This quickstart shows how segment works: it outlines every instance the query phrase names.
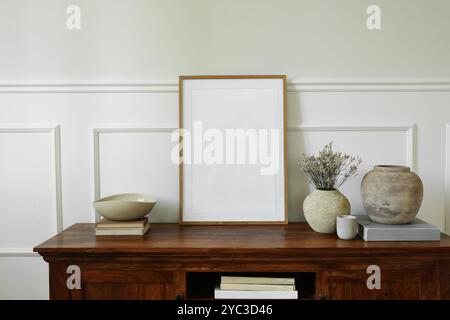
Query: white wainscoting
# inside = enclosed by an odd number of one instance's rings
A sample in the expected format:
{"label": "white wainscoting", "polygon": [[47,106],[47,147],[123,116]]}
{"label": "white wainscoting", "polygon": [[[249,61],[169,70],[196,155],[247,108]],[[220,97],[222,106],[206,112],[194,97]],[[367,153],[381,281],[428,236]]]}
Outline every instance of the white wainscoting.
{"label": "white wainscoting", "polygon": [[[4,198],[0,207],[3,214],[14,213],[14,217],[2,217],[3,221],[0,227],[2,242],[11,237],[20,241],[20,246],[10,245],[0,247],[0,256],[34,256],[32,249],[39,241],[43,241],[61,231],[63,218],[62,207],[61,172],[60,137],[59,126],[10,125],[0,127],[1,136],[8,135],[10,139],[19,135],[23,137],[28,136],[28,139],[24,139],[23,143],[28,142],[27,146],[16,140],[11,143],[4,141],[6,146],[12,148],[3,154],[0,163],[6,161],[10,165],[0,168],[4,172],[0,176],[0,184],[8,184],[2,186],[2,196],[7,196],[6,190],[16,193],[9,198]],[[38,141],[31,141],[30,135],[34,137],[45,134],[51,136],[46,138],[50,143],[47,156],[50,163],[36,163],[36,159],[46,150],[39,149]],[[43,208],[35,207],[35,203],[45,203],[52,208],[54,212],[46,212]],[[53,215],[53,222],[51,226],[40,224],[47,218],[41,215]],[[40,172],[38,164],[52,167],[44,177]],[[45,193],[39,195],[38,191],[44,191],[44,182],[52,186],[51,194]],[[37,173],[40,177],[33,177],[32,173]],[[18,219],[20,223],[14,223],[13,219]],[[19,208],[14,210],[14,206]],[[26,153],[28,148],[30,152]],[[15,159],[11,158],[16,155]],[[13,176],[9,176],[13,172]],[[24,238],[26,243],[23,243]]]}
{"label": "white wainscoting", "polygon": [[[150,221],[167,222],[178,222],[178,165],[170,161],[171,149],[177,146],[176,142],[171,141],[171,135],[177,127],[140,125],[141,126],[127,127],[113,126],[93,129],[94,141],[94,187],[95,193],[94,198],[98,199],[103,196],[112,194],[133,192],[150,194],[157,199],[157,204],[150,214]],[[146,144],[137,144],[137,139],[146,139]],[[97,212],[95,218],[97,222],[100,218]],[[101,143],[101,137],[106,140]]]}
{"label": "white wainscoting", "polygon": [[[31,82],[15,81],[0,84],[0,128],[0,142],[11,130],[34,129],[42,130],[48,141],[47,145],[31,131],[32,141],[38,141],[44,153],[34,160],[29,154],[27,160],[39,162],[30,179],[51,168],[51,173],[43,180],[48,184],[51,178],[51,189],[45,188],[39,193],[50,196],[53,204],[49,212],[48,205],[36,205],[32,213],[52,218],[40,229],[35,227],[26,243],[14,236],[0,243],[0,298],[48,298],[46,263],[31,253],[31,248],[40,242],[42,232],[49,236],[77,222],[93,222],[96,218],[91,203],[96,198],[112,193],[133,191],[154,194],[159,202],[151,216],[154,221],[178,221],[178,167],[170,161],[169,153],[174,144],[170,140],[170,133],[178,124],[178,83],[176,79],[132,80],[35,81]],[[309,189],[297,167],[297,161],[302,152],[316,152],[328,141],[335,140],[335,148],[351,154],[362,155],[364,162],[359,176],[345,185],[342,190],[351,200],[355,214],[360,212],[361,206],[358,186],[363,176],[373,164],[383,162],[409,164],[422,178],[425,188],[424,202],[418,216],[450,233],[450,79],[359,79],[347,80],[325,79],[293,79],[288,82],[288,125],[289,215],[290,221],[302,221],[301,204]],[[33,195],[32,189],[20,188],[21,179],[17,179],[10,187],[26,199]],[[40,281],[35,288],[24,274],[26,270]],[[18,154],[8,160],[19,165],[26,159]],[[11,213],[9,219],[18,224],[21,220]],[[2,164],[3,154],[0,154],[0,174],[6,170]],[[56,123],[60,126],[47,125],[37,126],[32,123]],[[20,209],[19,203],[10,202],[9,207]],[[47,159],[49,166],[45,166],[42,159]]]}
{"label": "white wainscoting", "polygon": [[446,162],[445,183],[445,227],[446,232],[450,234],[450,122],[446,127]]}
{"label": "white wainscoting", "polygon": [[49,294],[48,290],[49,284],[49,279],[48,264],[39,257],[27,257],[29,256],[20,257],[16,256],[12,257],[1,256],[0,259],[0,300],[22,300],[27,299],[38,300],[49,299]]}
{"label": "white wainscoting", "polygon": [[415,170],[415,138],[415,129],[416,125],[414,123],[384,124],[368,124],[364,125],[360,124],[335,125],[329,124],[319,124],[302,124],[295,126],[288,126],[288,132],[403,132],[405,136],[406,155],[405,153],[406,163],[404,164]]}
{"label": "white wainscoting", "polygon": [[[359,156],[364,160],[359,169],[360,175],[344,184],[341,191],[348,196],[352,206],[352,214],[364,214],[360,193],[360,185],[364,173],[372,169],[374,165],[385,163],[404,165],[414,168],[415,151],[415,143],[414,138],[415,124],[400,123],[398,124],[336,125],[314,124],[305,124],[288,127],[288,175],[289,207],[290,221],[304,221],[302,206],[302,201],[312,189],[299,171],[297,164],[300,155],[305,152],[309,154],[316,153],[327,143],[332,141],[335,150],[342,150],[351,155]],[[385,143],[376,145],[381,138]]]}

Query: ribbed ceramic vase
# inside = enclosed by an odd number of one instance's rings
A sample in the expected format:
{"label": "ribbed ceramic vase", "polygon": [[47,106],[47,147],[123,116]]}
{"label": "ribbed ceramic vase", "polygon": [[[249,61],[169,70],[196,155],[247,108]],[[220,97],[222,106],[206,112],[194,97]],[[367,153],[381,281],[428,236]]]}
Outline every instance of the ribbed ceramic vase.
{"label": "ribbed ceramic vase", "polygon": [[322,233],[336,233],[336,220],[337,216],[342,215],[349,214],[351,209],[349,200],[341,193],[337,190],[315,190],[305,198],[303,205],[303,211],[307,222],[314,231]]}
{"label": "ribbed ceramic vase", "polygon": [[418,212],[422,202],[423,194],[423,185],[421,179],[415,173],[411,172],[410,168],[405,166],[378,165],[364,176],[361,187],[363,204],[366,211],[369,217],[372,221],[384,224],[408,224],[414,219]]}

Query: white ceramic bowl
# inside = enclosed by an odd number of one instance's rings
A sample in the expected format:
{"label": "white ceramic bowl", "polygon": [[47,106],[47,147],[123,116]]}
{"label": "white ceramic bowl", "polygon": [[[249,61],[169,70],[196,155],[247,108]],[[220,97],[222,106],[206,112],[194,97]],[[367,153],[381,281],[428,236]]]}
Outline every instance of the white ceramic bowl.
{"label": "white ceramic bowl", "polygon": [[140,194],[129,193],[127,194],[120,194],[108,196],[100,199],[94,202],[93,205],[97,212],[107,219],[115,221],[127,221],[136,220],[142,218],[150,212],[156,203],[155,199],[149,196]]}

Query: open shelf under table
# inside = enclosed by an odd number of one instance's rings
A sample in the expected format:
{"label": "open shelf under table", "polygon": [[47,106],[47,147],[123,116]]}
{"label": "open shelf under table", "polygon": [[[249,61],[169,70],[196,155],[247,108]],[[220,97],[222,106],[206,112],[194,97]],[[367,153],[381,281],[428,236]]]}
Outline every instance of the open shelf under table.
{"label": "open shelf under table", "polygon": [[314,299],[315,295],[315,289],[316,273],[310,272],[186,272],[186,295],[187,299],[194,299],[209,300],[214,299],[214,292],[215,288],[220,282],[220,276],[234,276],[257,277],[295,278],[295,284],[299,299]]}

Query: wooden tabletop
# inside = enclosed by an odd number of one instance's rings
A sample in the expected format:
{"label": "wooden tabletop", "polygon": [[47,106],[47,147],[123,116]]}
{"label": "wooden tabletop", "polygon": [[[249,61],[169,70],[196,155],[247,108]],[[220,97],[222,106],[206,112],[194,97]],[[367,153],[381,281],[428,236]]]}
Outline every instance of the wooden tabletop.
{"label": "wooden tabletop", "polygon": [[191,254],[243,254],[260,253],[281,254],[285,253],[306,254],[314,253],[319,254],[372,254],[376,252],[394,253],[406,255],[419,254],[433,254],[450,257],[450,237],[442,234],[441,241],[427,242],[366,242],[360,239],[347,241],[338,239],[335,234],[323,234],[312,231],[306,223],[294,223],[280,226],[182,226],[178,224],[152,224],[150,231],[144,236],[95,236],[94,224],[76,224],[34,248],[34,251],[43,255],[54,254],[174,254],[182,255]]}

